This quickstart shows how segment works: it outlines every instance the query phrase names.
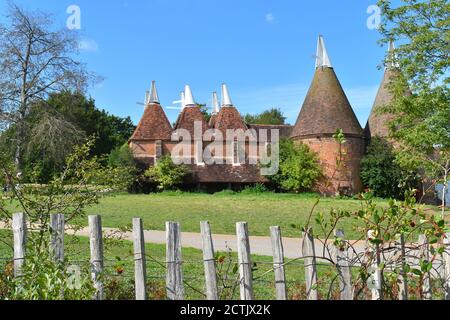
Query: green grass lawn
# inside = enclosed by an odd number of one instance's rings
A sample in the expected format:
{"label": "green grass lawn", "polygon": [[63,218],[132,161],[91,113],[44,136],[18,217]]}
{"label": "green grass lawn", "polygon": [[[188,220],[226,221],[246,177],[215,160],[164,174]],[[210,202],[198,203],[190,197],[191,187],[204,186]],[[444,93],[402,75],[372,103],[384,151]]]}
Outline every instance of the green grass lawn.
{"label": "green grass lawn", "polygon": [[[193,232],[200,232],[199,222],[205,220],[211,223],[212,232],[216,234],[235,234],[235,223],[241,221],[248,221],[250,234],[254,236],[269,236],[269,226],[279,225],[282,229],[283,237],[299,237],[299,231],[291,226],[291,224],[305,224],[317,198],[315,194],[277,194],[273,193],[251,194],[236,193],[232,194],[225,192],[213,194],[169,192],[165,193],[145,195],[119,194],[102,198],[99,204],[88,209],[88,214],[100,214],[103,218],[103,225],[107,227],[116,227],[129,225],[134,217],[139,217],[143,218],[145,229],[154,230],[164,230],[166,221],[176,221],[181,223],[182,231]],[[331,209],[342,209],[354,211],[361,207],[361,201],[351,199],[321,198],[319,203],[315,209],[314,215],[322,212],[327,216]],[[345,230],[347,238],[354,239],[359,238],[353,220],[347,219],[339,227]],[[386,200],[376,200],[380,205],[384,205]],[[315,224],[314,219],[312,219],[313,227]]]}

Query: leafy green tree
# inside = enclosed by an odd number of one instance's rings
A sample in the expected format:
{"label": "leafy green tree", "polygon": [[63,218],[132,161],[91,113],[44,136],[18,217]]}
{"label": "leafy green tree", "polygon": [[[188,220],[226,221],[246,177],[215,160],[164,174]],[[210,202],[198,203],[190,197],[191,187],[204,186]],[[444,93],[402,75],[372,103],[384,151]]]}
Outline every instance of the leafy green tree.
{"label": "leafy green tree", "polygon": [[[447,186],[450,167],[450,123],[449,118],[450,110],[449,67],[450,63],[448,46],[450,30],[450,3],[445,0],[431,0],[427,1],[411,0],[402,0],[400,4],[395,6],[388,0],[379,0],[378,3],[382,11],[382,22],[379,30],[383,36],[382,43],[392,40],[402,43],[393,53],[386,58],[387,62],[398,64],[400,70],[404,77],[398,77],[390,88],[393,94],[393,101],[381,111],[395,114],[395,119],[389,124],[391,137],[398,142],[397,160],[403,167],[423,173],[424,179],[439,181]],[[404,95],[410,89],[411,94]]]}
{"label": "leafy green tree", "polygon": [[403,198],[407,190],[417,187],[416,174],[405,170],[398,164],[397,165],[393,146],[386,140],[375,136],[371,141],[366,153],[361,162],[361,180],[366,187],[370,188],[375,196],[386,198]]}
{"label": "leafy green tree", "polygon": [[297,144],[289,139],[284,139],[280,141],[279,162],[279,170],[277,174],[267,177],[272,181],[276,183],[280,188],[286,191],[297,192],[310,191],[322,176],[322,171],[316,155],[311,151],[307,145],[303,144]]}
{"label": "leafy green tree", "polygon": [[244,117],[244,121],[249,124],[255,124],[276,125],[280,125],[285,124],[286,117],[283,114],[280,109],[276,108],[271,108],[273,109],[267,110],[265,111],[260,114],[252,115],[247,113]]}
{"label": "leafy green tree", "polygon": [[[81,93],[66,91],[51,94],[48,100],[37,103],[32,106],[29,113],[25,119],[28,129],[24,137],[26,142],[22,158],[22,171],[24,175],[25,181],[45,183],[51,180],[52,176],[62,171],[66,157],[72,152],[74,147],[85,141],[87,136],[93,136],[97,137],[90,151],[92,156],[97,156],[100,161],[115,148],[123,145],[128,140],[135,128],[130,118],[122,118],[109,114],[103,110],[96,109],[94,99],[88,99]],[[14,157],[15,147],[9,141],[14,138],[17,127],[14,125],[0,135],[0,149]]]}
{"label": "leafy green tree", "polygon": [[175,165],[172,160],[170,155],[165,155],[159,159],[156,165],[151,167],[145,172],[145,176],[149,178],[151,182],[153,182],[157,184],[158,189],[163,190],[170,190],[181,184],[186,176],[189,172],[189,169],[184,165]]}
{"label": "leafy green tree", "polygon": [[108,157],[108,165],[112,168],[116,168],[121,175],[122,175],[121,180],[127,187],[128,190],[137,179],[138,170],[131,150],[129,146],[126,143],[121,146],[116,148],[112,151]]}

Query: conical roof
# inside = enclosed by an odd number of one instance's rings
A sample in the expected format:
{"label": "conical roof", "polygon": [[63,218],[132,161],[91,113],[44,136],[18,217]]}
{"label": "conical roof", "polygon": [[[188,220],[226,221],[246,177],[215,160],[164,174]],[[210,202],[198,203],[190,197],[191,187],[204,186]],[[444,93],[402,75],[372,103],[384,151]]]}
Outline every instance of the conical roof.
{"label": "conical roof", "polygon": [[192,138],[194,137],[194,126],[197,121],[201,123],[202,127],[202,134],[208,129],[208,125],[203,114],[198,106],[191,106],[189,107],[185,107],[181,112],[179,116],[175,125],[175,129],[184,129],[188,130]]}
{"label": "conical roof", "polygon": [[[366,138],[370,139],[372,137],[378,136],[386,139],[389,135],[388,123],[394,119],[394,115],[387,113],[381,113],[380,109],[393,101],[393,95],[390,89],[391,84],[402,74],[399,69],[399,65],[395,60],[395,47],[392,41],[389,44],[386,61],[386,66],[382,81],[378,90],[370,115],[364,131]],[[406,94],[410,94],[409,90]]]}
{"label": "conical roof", "polygon": [[389,113],[381,113],[380,108],[389,104],[392,100],[393,96],[389,88],[391,83],[400,75],[398,69],[392,68],[387,68],[384,73],[382,81],[377,93],[369,118],[365,128],[365,134],[367,138],[373,137],[377,136],[385,138],[389,136],[389,130],[388,126],[389,122],[393,120],[394,116]]}
{"label": "conical roof", "polygon": [[172,128],[168,119],[160,104],[158,103],[152,103],[145,106],[144,113],[135,130],[130,140],[170,140],[171,138]]}
{"label": "conical roof", "polygon": [[171,140],[172,127],[162,107],[161,107],[156,89],[155,81],[152,81],[152,85],[151,92],[146,92],[144,113],[135,130],[130,140]]}
{"label": "conical roof", "polygon": [[242,118],[240,114],[233,104],[226,84],[222,84],[222,106],[215,119],[214,124],[214,128],[220,130],[225,137],[227,129],[238,129],[247,130],[247,127]]}
{"label": "conical roof", "polygon": [[355,114],[347,98],[333,69],[329,67],[317,67],[313,80],[306,97],[295,125],[292,133],[292,137],[299,137],[323,135],[330,135],[335,133],[337,129],[342,129],[345,134],[362,136],[363,132]]}
{"label": "conical roof", "polygon": [[316,64],[316,68],[314,77],[293,130],[292,137],[304,137],[309,136],[332,135],[339,129],[343,129],[344,134],[363,136],[363,131],[344,92],[331,64],[324,42],[323,37],[319,36],[317,45]]}
{"label": "conical roof", "polygon": [[202,126],[202,134],[208,129],[208,125],[203,114],[198,106],[195,102],[191,89],[187,84],[184,92],[185,95],[184,100],[184,107],[181,112],[176,122],[175,126],[175,130],[179,129],[183,129],[188,130],[192,138],[194,138],[194,128],[195,122],[200,122]]}
{"label": "conical roof", "polygon": [[247,130],[247,127],[237,109],[233,105],[232,107],[228,106],[223,106],[220,110],[215,119],[214,124],[214,128],[220,130],[225,137],[227,129],[238,129]]}

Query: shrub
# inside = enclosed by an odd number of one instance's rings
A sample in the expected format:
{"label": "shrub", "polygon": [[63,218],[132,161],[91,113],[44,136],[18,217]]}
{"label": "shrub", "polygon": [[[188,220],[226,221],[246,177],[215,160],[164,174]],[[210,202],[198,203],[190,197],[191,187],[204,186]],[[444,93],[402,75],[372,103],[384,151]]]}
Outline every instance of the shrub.
{"label": "shrub", "polygon": [[113,168],[116,173],[118,179],[122,182],[124,187],[125,187],[129,190],[136,181],[138,172],[131,150],[127,143],[121,146],[114,149],[110,154],[108,158],[108,163],[109,167]]}
{"label": "shrub", "polygon": [[370,188],[375,196],[386,198],[403,198],[405,191],[415,186],[415,177],[414,173],[402,169],[400,165],[396,163],[394,150],[392,144],[384,139],[376,137],[371,140],[371,142],[361,162],[361,170],[360,174],[363,184],[368,188]]}
{"label": "shrub", "polygon": [[264,193],[269,191],[267,187],[263,184],[261,183],[257,183],[255,184],[246,186],[241,192],[241,194],[259,194]]}
{"label": "shrub", "polygon": [[157,184],[158,189],[163,190],[172,190],[178,185],[182,183],[184,178],[189,172],[188,168],[184,165],[175,165],[171,159],[170,155],[165,155],[159,160],[155,166],[151,167],[145,172],[145,176],[149,178],[153,182]]}
{"label": "shrub", "polygon": [[286,191],[296,192],[310,191],[322,176],[322,171],[316,155],[311,151],[307,145],[303,144],[297,144],[292,141],[287,139],[280,140],[279,165],[279,170],[277,174],[268,177],[272,182],[276,183],[278,187]]}

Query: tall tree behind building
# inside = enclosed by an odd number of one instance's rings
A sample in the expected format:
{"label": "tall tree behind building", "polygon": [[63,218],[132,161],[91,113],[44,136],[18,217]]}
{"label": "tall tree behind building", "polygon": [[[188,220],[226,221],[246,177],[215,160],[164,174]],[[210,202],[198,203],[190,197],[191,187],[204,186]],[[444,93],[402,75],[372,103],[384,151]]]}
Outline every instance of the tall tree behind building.
{"label": "tall tree behind building", "polygon": [[285,124],[286,117],[283,114],[280,109],[276,108],[271,108],[273,109],[267,110],[259,114],[254,115],[250,114],[246,114],[244,117],[244,121],[249,124],[254,124],[277,125],[281,125]]}
{"label": "tall tree behind building", "polygon": [[81,92],[85,90],[89,79],[94,79],[86,70],[84,65],[75,59],[78,49],[77,34],[66,29],[54,30],[52,20],[49,15],[40,11],[28,12],[15,5],[10,5],[6,17],[8,22],[0,27],[0,129],[15,125],[15,135],[12,140],[15,147],[15,162],[17,167],[21,167],[25,142],[24,137],[28,129],[25,119],[32,105],[47,98],[50,93],[71,89]]}
{"label": "tall tree behind building", "polygon": [[[424,174],[424,178],[440,181],[447,186],[450,167],[450,102],[449,75],[450,3],[446,0],[431,0],[427,1],[409,0],[403,0],[395,5],[389,0],[379,0],[378,3],[382,11],[383,18],[380,30],[383,36],[382,42],[386,43],[391,40],[401,44],[389,57],[387,62],[396,64],[405,77],[398,77],[397,81],[390,88],[393,94],[393,101],[382,109],[386,112],[394,114],[395,118],[390,124],[390,134],[398,143],[397,161],[408,168],[413,168]],[[409,88],[413,91],[411,95],[404,94]]]}

